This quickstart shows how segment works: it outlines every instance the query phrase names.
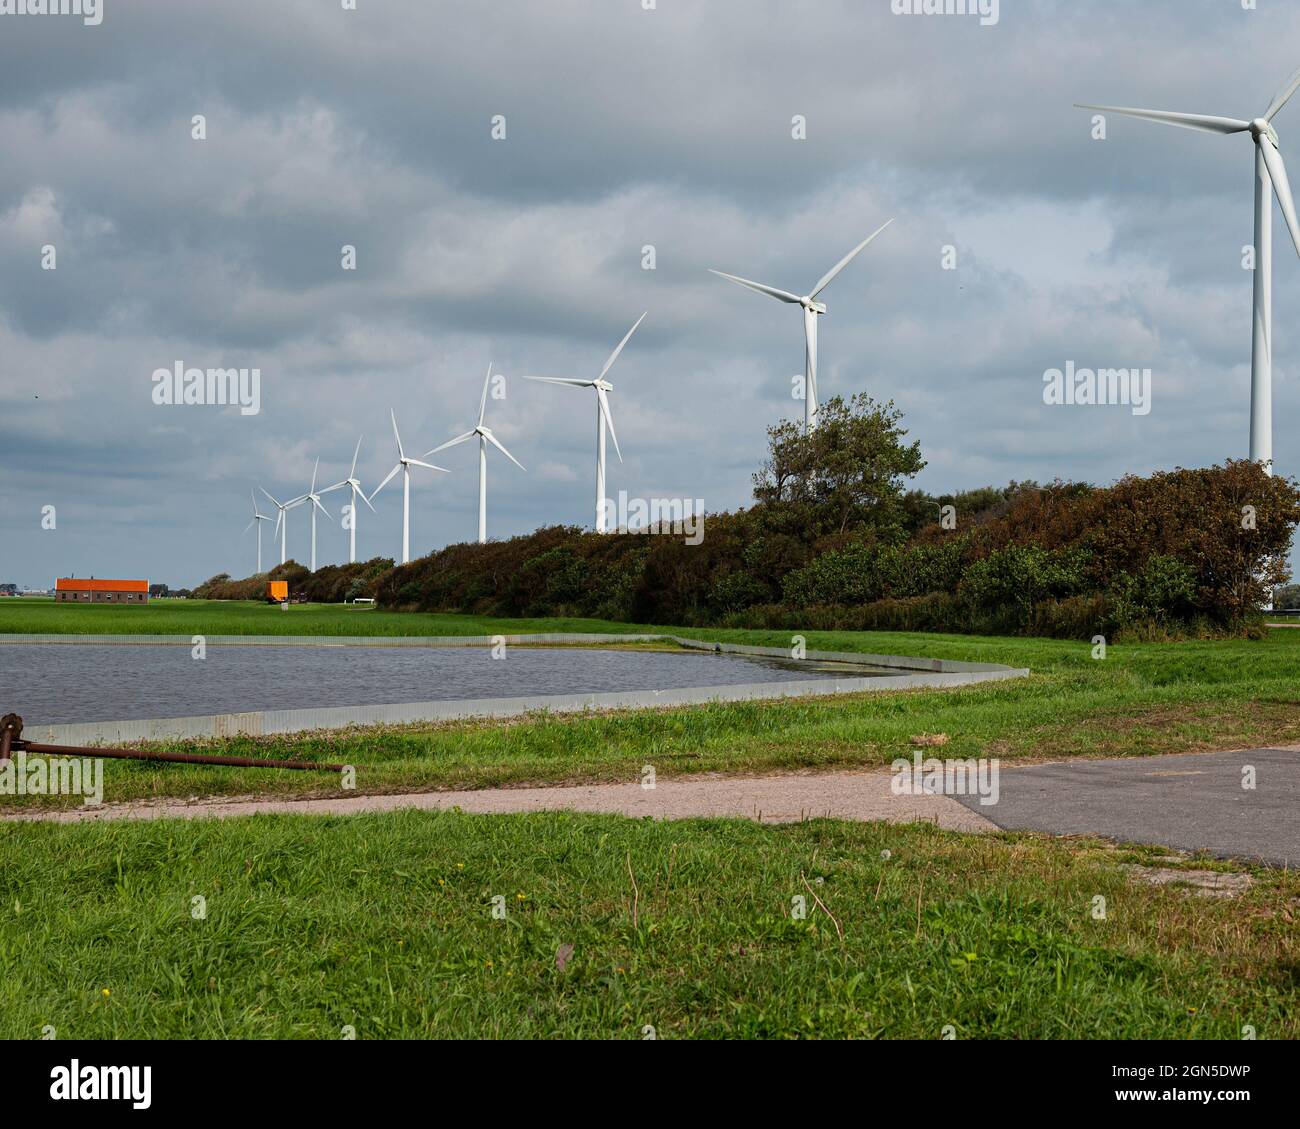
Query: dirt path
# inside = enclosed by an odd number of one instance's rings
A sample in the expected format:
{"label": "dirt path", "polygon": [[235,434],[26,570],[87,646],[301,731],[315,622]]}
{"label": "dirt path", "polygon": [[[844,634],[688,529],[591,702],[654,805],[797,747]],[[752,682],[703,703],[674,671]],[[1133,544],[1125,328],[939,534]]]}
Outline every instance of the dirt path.
{"label": "dirt path", "polygon": [[946,829],[981,832],[996,829],[984,816],[945,796],[894,796],[890,773],[801,774],[758,777],[712,776],[661,781],[651,790],[638,783],[451,791],[394,795],[369,795],[311,800],[251,799],[191,802],[141,802],[55,812],[10,813],[0,820],[43,820],[57,822],[176,818],[224,818],[262,814],[349,814],[407,809],[443,810],[455,807],[474,813],[531,812],[549,810],[621,814],[662,819],[740,817],[771,824],[821,817],[860,821],[932,822]]}

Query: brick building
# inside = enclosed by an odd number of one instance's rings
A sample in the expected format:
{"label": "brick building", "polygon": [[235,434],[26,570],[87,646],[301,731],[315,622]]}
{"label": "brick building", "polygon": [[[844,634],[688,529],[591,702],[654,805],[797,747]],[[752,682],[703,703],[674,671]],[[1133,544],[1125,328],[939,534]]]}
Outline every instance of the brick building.
{"label": "brick building", "polygon": [[84,578],[60,578],[56,580],[55,602],[107,603],[137,605],[147,602],[149,594],[147,580],[131,580]]}

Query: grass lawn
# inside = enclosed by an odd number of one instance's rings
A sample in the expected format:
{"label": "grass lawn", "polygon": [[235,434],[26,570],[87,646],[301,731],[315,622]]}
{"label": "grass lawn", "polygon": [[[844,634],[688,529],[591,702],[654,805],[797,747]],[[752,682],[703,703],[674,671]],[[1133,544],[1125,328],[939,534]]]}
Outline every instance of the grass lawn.
{"label": "grass lawn", "polygon": [[[0,840],[0,1038],[37,1038],[51,1024],[60,1038],[338,1037],[349,1024],[359,1037],[588,1037],[639,1039],[648,1025],[661,1037],[940,1037],[949,1025],[957,1038],[1239,1038],[1247,1024],[1262,1038],[1300,1038],[1300,877],[1262,871],[1254,888],[1233,899],[1216,899],[1134,882],[1125,864],[1149,862],[1157,852],[1010,835],[961,836],[926,826],[859,825],[822,821],[779,827],[721,820],[671,823],[561,814],[501,816],[406,812],[341,818],[288,816],[216,821],[9,826]],[[792,919],[794,896],[806,897],[807,919]],[[557,950],[574,946],[566,968],[556,968]],[[206,917],[193,917],[194,897],[206,899]],[[505,919],[491,916],[496,896],[505,899]],[[1093,917],[1097,897],[1106,899],[1105,920]]]}
{"label": "grass lawn", "polygon": [[[1031,678],[947,691],[922,691],[782,702],[739,703],[563,718],[533,717],[507,722],[472,721],[276,737],[177,743],[168,747],[354,764],[358,767],[357,791],[376,792],[550,782],[635,781],[647,763],[662,777],[702,772],[765,772],[805,768],[875,767],[912,753],[909,737],[926,731],[950,734],[944,755],[1040,758],[1155,754],[1300,742],[1300,631],[1277,630],[1263,640],[1112,646],[1103,662],[1092,659],[1090,644],[1048,640],[891,633],[808,632],[809,648],[999,662],[1032,668]],[[262,794],[339,795],[336,777],[311,773],[121,762],[105,763],[105,797],[108,802],[154,796]],[[177,603],[155,606],[180,633],[220,633],[237,619],[263,632],[298,615],[326,634],[344,634],[342,625],[378,622],[379,613],[309,606],[286,613],[255,605]],[[628,625],[591,621],[508,621],[392,613],[414,634],[487,634],[541,630],[628,631]],[[148,623],[156,609],[65,609],[48,605],[36,629],[26,604],[0,606],[0,631],[44,630],[65,610],[122,629]],[[672,629],[677,634],[788,647],[790,636],[777,632]],[[76,797],[0,797],[0,806],[76,804]],[[0,701],[0,713],[16,705]]]}
{"label": "grass lawn", "polygon": [[5,634],[140,634],[400,636],[423,635],[435,636],[548,632],[628,632],[628,626],[599,620],[571,619],[547,619],[523,620],[383,611],[373,608],[327,604],[294,604],[286,612],[276,605],[250,601],[154,600],[141,607],[59,605],[51,598],[26,597],[0,600],[0,643]]}

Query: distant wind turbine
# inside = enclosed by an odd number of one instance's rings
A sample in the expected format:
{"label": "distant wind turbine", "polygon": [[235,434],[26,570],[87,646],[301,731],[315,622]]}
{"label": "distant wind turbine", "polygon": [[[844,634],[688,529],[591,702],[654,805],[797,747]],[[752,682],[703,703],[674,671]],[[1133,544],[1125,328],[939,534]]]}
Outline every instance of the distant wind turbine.
{"label": "distant wind turbine", "polygon": [[892,223],[890,219],[853,249],[817,282],[809,294],[802,296],[719,271],[710,270],[715,274],[738,284],[786,303],[803,306],[806,347],[805,424],[807,432],[815,429],[817,423],[818,401],[817,393],[818,333],[817,318],[827,313],[827,305],[817,300],[824,289],[882,232]]}
{"label": "distant wind turbine", "polygon": [[1300,254],[1300,228],[1276,129],[1270,123],[1300,87],[1299,69],[1274,98],[1262,117],[1249,121],[1219,117],[1118,107],[1075,104],[1079,108],[1118,114],[1199,131],[1226,135],[1249,132],[1255,144],[1255,189],[1254,244],[1256,255],[1253,295],[1253,335],[1249,458],[1272,474],[1272,196],[1275,192],[1296,249]]}
{"label": "distant wind turbine", "polygon": [[321,503],[319,494],[315,488],[319,464],[318,457],[313,472],[311,487],[308,493],[285,503],[285,510],[309,503],[311,504],[311,540],[310,571],[314,573],[317,567],[317,556],[316,515],[318,511],[333,520],[331,516]]}
{"label": "distant wind turbine", "polygon": [[365,495],[360,483],[356,476],[356,465],[363,436],[359,437],[348,478],[321,491],[322,495],[347,487],[351,487],[350,522],[350,548],[349,563],[356,563],[356,532],[358,517],[357,500],[359,496],[375,513],[369,498]]}
{"label": "distant wind turbine", "polygon": [[410,466],[416,466],[443,473],[449,473],[447,469],[405,456],[394,413],[390,408],[390,415],[399,455],[398,462],[386,477],[372,493],[367,501],[371,501],[400,471],[403,475],[403,531],[402,564],[409,563],[410,531],[409,517],[410,487]]}
{"label": "distant wind turbine", "polygon": [[281,543],[281,565],[285,564],[287,559],[286,550],[287,519],[286,514],[290,504],[280,502],[271,495],[263,488],[259,487],[267,498],[276,506],[277,512],[275,532],[279,534]]}
{"label": "distant wind turbine", "polygon": [[548,377],[528,376],[523,379],[553,384],[595,389],[597,396],[597,444],[595,530],[599,533],[606,533],[606,450],[605,429],[607,425],[621,463],[622,459],[609,407],[607,395],[614,387],[604,379],[630,339],[648,314],[644,312],[608,358],[597,380],[586,380]]}
{"label": "distant wind turbine", "polygon": [[496,438],[490,429],[484,425],[486,403],[493,367],[489,364],[482,392],[478,423],[474,429],[456,437],[424,454],[427,456],[452,447],[477,437],[479,441],[479,523],[478,540],[480,544],[486,543],[486,475],[487,467],[486,452],[487,444],[492,444],[521,469],[526,470]]}
{"label": "distant wind turbine", "polygon": [[243,529],[244,534],[256,525],[257,531],[257,575],[262,574],[262,545],[261,522],[271,520],[269,516],[260,514],[256,500],[255,493],[250,488],[250,496],[253,506],[253,517],[248,526]]}

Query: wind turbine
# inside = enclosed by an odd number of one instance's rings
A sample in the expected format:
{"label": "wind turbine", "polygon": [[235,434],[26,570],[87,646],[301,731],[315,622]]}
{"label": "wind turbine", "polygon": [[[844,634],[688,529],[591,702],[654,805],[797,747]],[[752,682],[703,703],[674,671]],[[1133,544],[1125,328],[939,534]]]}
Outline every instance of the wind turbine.
{"label": "wind turbine", "polygon": [[614,387],[604,379],[636,330],[647,315],[648,310],[636,322],[610,356],[596,380],[587,380],[547,377],[528,376],[523,379],[553,384],[595,389],[597,396],[597,444],[595,530],[599,533],[606,533],[606,507],[605,503],[606,455],[605,428],[607,424],[620,461],[622,459],[609,407],[607,395]]}
{"label": "wind turbine", "polygon": [[317,543],[316,534],[316,515],[318,511],[333,520],[331,516],[321,503],[320,499],[321,495],[316,491],[315,487],[319,464],[318,457],[313,472],[311,487],[308,493],[285,503],[285,510],[310,502],[312,506],[311,513],[311,546],[310,571],[315,573],[317,560],[316,547]]}
{"label": "wind turbine", "polygon": [[253,518],[243,531],[245,533],[255,525],[257,529],[257,575],[262,574],[262,545],[261,522],[271,520],[268,515],[261,515],[258,509],[255,494],[250,488],[250,495],[253,505]]}
{"label": "wind turbine", "polygon": [[371,494],[368,503],[401,471],[403,475],[403,537],[402,564],[409,563],[410,528],[409,523],[410,479],[410,466],[417,466],[434,471],[449,473],[447,469],[405,456],[403,447],[395,418],[395,413],[390,409],[394,434],[397,443],[399,458],[398,462],[387,476]]}
{"label": "wind turbine", "polygon": [[1256,254],[1253,295],[1253,331],[1249,459],[1262,464],[1266,472],[1272,474],[1272,202],[1270,189],[1275,192],[1298,254],[1300,250],[1300,228],[1279,141],[1271,121],[1300,87],[1300,69],[1276,95],[1262,117],[1249,122],[1230,118],[1128,108],[1075,104],[1079,108],[1119,114],[1200,131],[1226,135],[1250,132],[1255,146],[1255,198],[1254,243]]}
{"label": "wind turbine", "polygon": [[375,512],[370,500],[366,497],[359,481],[355,475],[357,460],[361,443],[363,437],[359,437],[358,443],[354,452],[354,457],[348,478],[321,491],[321,495],[329,493],[346,486],[351,488],[350,522],[350,550],[349,563],[355,563],[356,557],[356,529],[358,517],[357,504],[358,495]]}
{"label": "wind turbine", "polygon": [[286,550],[287,519],[286,514],[292,503],[281,503],[271,495],[263,488],[259,487],[263,493],[277,507],[277,512],[275,532],[279,534],[281,542],[281,565],[285,564],[287,559]]}
{"label": "wind turbine", "polygon": [[491,443],[522,470],[526,470],[496,438],[491,430],[484,425],[484,420],[487,396],[493,367],[489,364],[482,392],[478,423],[474,429],[455,438],[425,453],[426,456],[470,440],[477,437],[479,441],[479,525],[478,540],[480,544],[486,543],[486,471],[487,467],[486,454],[487,443]]}
{"label": "wind turbine", "polygon": [[818,407],[817,390],[817,359],[818,317],[827,314],[827,305],[817,300],[821,293],[872,241],[892,223],[892,218],[854,248],[817,282],[809,294],[802,296],[719,271],[710,270],[715,274],[755,291],[765,294],[785,303],[803,306],[806,347],[805,424],[807,432],[816,428]]}

